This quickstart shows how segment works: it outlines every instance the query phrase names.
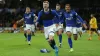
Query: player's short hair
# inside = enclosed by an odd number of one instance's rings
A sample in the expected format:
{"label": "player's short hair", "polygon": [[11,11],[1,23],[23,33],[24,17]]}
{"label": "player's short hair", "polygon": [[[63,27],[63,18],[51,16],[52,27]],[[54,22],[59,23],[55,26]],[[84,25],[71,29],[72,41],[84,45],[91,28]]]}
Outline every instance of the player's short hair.
{"label": "player's short hair", "polygon": [[26,8],[31,8],[27,6]]}
{"label": "player's short hair", "polygon": [[57,3],[56,6],[60,6],[60,3]]}
{"label": "player's short hair", "polygon": [[90,14],[93,16],[95,16],[95,14]]}
{"label": "player's short hair", "polygon": [[45,0],[45,1],[42,2],[44,3],[48,3],[49,5],[49,1]]}
{"label": "player's short hair", "polygon": [[70,6],[71,8],[70,4],[66,4],[65,6]]}

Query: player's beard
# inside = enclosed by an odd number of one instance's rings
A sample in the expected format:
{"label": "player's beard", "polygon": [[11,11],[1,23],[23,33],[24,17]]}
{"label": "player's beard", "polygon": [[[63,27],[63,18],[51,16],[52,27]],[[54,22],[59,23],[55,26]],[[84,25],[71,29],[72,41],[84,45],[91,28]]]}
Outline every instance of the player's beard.
{"label": "player's beard", "polygon": [[70,10],[66,10],[66,12],[70,12]]}
{"label": "player's beard", "polygon": [[49,8],[44,8],[45,13],[46,12],[49,11]]}
{"label": "player's beard", "polygon": [[28,12],[24,12],[28,14],[29,12],[30,14],[30,11],[26,11]]}

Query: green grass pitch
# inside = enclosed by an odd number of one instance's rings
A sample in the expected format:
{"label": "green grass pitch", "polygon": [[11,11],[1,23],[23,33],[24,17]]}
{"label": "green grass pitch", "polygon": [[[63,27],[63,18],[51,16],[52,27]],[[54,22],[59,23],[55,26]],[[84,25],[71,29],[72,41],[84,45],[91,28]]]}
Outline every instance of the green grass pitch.
{"label": "green grass pitch", "polygon": [[[31,46],[27,45],[27,41],[26,43],[24,36],[23,37],[23,33],[16,33],[18,34],[10,33],[0,33],[0,56],[55,56],[54,52],[50,47],[45,39],[44,34],[38,33],[36,33],[36,36],[32,36],[32,41]],[[88,34],[83,34],[82,38],[80,38],[76,41],[73,40],[73,42],[74,52],[70,53],[69,52],[69,46],[67,41],[67,37],[64,33],[63,36],[63,41],[62,48],[59,48],[59,56],[100,56],[100,42],[97,37],[99,36],[95,35],[94,34],[92,41],[88,41],[87,38],[88,38]],[[52,51],[49,53],[40,53],[40,49],[43,49],[41,48],[46,48],[50,50]],[[56,35],[55,38],[57,44],[58,46],[58,38]]]}

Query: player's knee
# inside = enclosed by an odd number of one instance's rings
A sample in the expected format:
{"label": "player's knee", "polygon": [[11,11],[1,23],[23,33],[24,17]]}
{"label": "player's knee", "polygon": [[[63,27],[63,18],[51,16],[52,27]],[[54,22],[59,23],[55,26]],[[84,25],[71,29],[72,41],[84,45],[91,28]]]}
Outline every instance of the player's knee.
{"label": "player's knee", "polygon": [[53,40],[54,34],[52,31],[50,34],[49,32],[49,40]]}
{"label": "player's knee", "polygon": [[93,31],[90,31],[90,34],[93,34]]}
{"label": "player's knee", "polygon": [[51,35],[49,35],[49,40],[53,40],[53,36]]}
{"label": "player's knee", "polygon": [[50,36],[54,37],[52,36],[54,36],[54,32],[50,32],[49,35]]}
{"label": "player's knee", "polygon": [[61,28],[58,32],[58,35],[62,34],[62,30]]}
{"label": "player's knee", "polygon": [[49,37],[48,41],[54,40],[53,39],[53,37]]}
{"label": "player's knee", "polygon": [[67,32],[67,36],[70,37],[71,37],[71,32]]}
{"label": "player's knee", "polygon": [[77,34],[73,34],[74,38],[74,40],[77,40],[78,36]]}
{"label": "player's knee", "polygon": [[57,36],[59,35],[58,31],[56,32]]}
{"label": "player's knee", "polygon": [[82,34],[82,31],[79,33]]}
{"label": "player's knee", "polygon": [[31,34],[31,30],[27,30],[27,34]]}

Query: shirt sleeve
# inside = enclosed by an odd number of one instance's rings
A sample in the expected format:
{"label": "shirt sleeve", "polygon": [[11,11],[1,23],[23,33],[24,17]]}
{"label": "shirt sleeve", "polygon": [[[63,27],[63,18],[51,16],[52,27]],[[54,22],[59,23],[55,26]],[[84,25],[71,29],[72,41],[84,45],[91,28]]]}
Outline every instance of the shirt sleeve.
{"label": "shirt sleeve", "polygon": [[75,15],[78,20],[83,24],[84,22],[82,18],[75,12]]}
{"label": "shirt sleeve", "polygon": [[36,22],[40,23],[41,20],[40,19],[42,12],[41,14],[41,10],[38,14],[38,18]]}
{"label": "shirt sleeve", "polygon": [[60,17],[59,16],[55,10],[52,10],[52,13],[55,17],[56,15],[57,20],[58,19],[56,23],[60,23],[59,22]]}

